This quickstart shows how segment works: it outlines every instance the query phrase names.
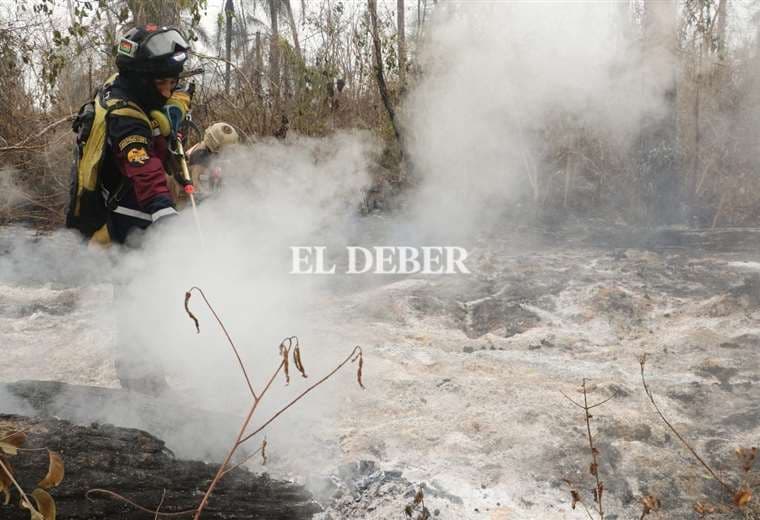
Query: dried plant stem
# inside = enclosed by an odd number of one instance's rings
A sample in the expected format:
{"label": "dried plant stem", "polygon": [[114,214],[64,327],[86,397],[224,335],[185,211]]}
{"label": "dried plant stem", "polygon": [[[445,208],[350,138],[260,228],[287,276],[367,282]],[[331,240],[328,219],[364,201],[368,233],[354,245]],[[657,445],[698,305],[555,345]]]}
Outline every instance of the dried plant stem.
{"label": "dried plant stem", "polygon": [[358,355],[362,352],[361,347],[356,346],[348,356],[328,374],[309,387],[283,407],[267,421],[254,431],[246,436],[241,440],[241,444],[259,433],[278,417],[282,414],[313,390],[322,384],[336,373]]}
{"label": "dried plant stem", "polygon": [[218,483],[225,473],[225,469],[229,464],[230,461],[240,444],[240,440],[243,436],[260,402],[260,398],[256,398],[253,403],[243,423],[235,441],[226,456],[205,493],[194,515],[194,520],[198,520],[203,510],[206,506],[209,498]]}
{"label": "dried plant stem", "polygon": [[37,510],[33,507],[26,494],[16,480],[10,470],[0,458],[0,467],[6,474],[19,492],[22,498],[23,502],[27,505],[34,511]]}
{"label": "dried plant stem", "polygon": [[199,293],[216,320],[228,341],[236,357],[250,392],[253,398],[258,399],[250,379],[247,373],[246,369],[235,344],[222,321],[217,314],[215,310],[206,297],[201,288],[194,286],[187,291],[188,294],[195,290]]}
{"label": "dried plant stem", "polygon": [[[590,425],[591,416],[589,412],[590,408],[588,404],[586,383],[586,379],[584,377],[582,385],[584,401],[584,406],[585,420],[587,428],[587,433],[592,462],[594,470],[593,472],[596,482],[596,501],[600,519],[604,520],[604,515],[602,499],[603,491],[603,485],[599,478],[597,455],[597,450],[594,446]],[[597,403],[594,407],[604,403]]]}
{"label": "dried plant stem", "polygon": [[590,520],[594,520],[593,516],[592,515],[586,505],[582,502],[580,502],[581,505],[587,514],[587,515]]}
{"label": "dried plant stem", "polygon": [[196,509],[187,510],[176,512],[166,513],[146,508],[127,498],[117,493],[104,489],[94,488],[89,490],[85,493],[85,497],[89,500],[91,500],[90,495],[95,493],[99,494],[103,494],[127,504],[141,511],[161,517],[177,517],[190,515],[195,513]]}
{"label": "dried plant stem", "polygon": [[241,440],[261,400],[268,390],[276,377],[282,369],[286,361],[281,361],[281,363],[271,376],[259,397],[255,398],[237,436],[235,441],[206,491],[193,519],[198,520],[202,511],[206,506],[211,493],[225,473],[225,468],[227,468],[232,457],[242,442]]}
{"label": "dried plant stem", "polygon": [[257,455],[263,451],[261,447],[256,450],[256,451],[252,453],[243,460],[235,465],[228,468],[224,469],[223,474],[224,475],[236,469],[246,463],[252,459]]}
{"label": "dried plant stem", "polygon": [[166,489],[164,488],[163,490],[161,499],[157,508],[154,516],[154,520],[158,520],[158,519],[160,515],[160,510],[164,502],[166,495]]}
{"label": "dried plant stem", "polygon": [[[273,382],[283,369],[286,363],[286,358],[282,360],[267,382],[264,388],[253,402],[248,414],[243,422],[241,429],[237,437],[214,478],[207,489],[195,515],[193,520],[199,520],[201,513],[206,506],[210,496],[222,477],[233,468],[228,468],[229,463],[237,449],[245,442],[271,424],[274,420],[304,397],[315,388],[323,383],[337,372],[359,353],[361,352],[361,348],[356,346],[347,358],[328,374],[304,391],[282,408],[263,424],[253,432],[247,435],[245,433],[262,399],[266,394]],[[295,337],[285,338],[280,347],[287,357],[293,347]]]}
{"label": "dried plant stem", "polygon": [[247,430],[261,402],[279,374],[285,371],[286,375],[290,356],[294,355],[294,363],[303,376],[307,377],[301,359],[298,338],[293,336],[284,339],[279,346],[281,361],[258,394],[254,389],[238,351],[224,324],[200,288],[194,286],[185,293],[185,310],[198,329],[198,321],[189,308],[188,303],[192,290],[199,292],[207,306],[214,316],[233,350],[250,391],[252,400],[249,410],[232,445],[205,492],[197,508],[175,513],[163,513],[159,511],[163,503],[163,498],[157,510],[150,510],[116,493],[102,489],[92,489],[87,492],[87,498],[92,493],[101,493],[122,501],[144,512],[151,513],[157,518],[161,516],[181,516],[193,514],[193,520],[199,520],[203,511],[207,505],[210,497],[224,475],[237,468],[260,452],[264,455],[266,441],[258,450],[241,462],[231,465],[232,458],[242,444],[265,428],[314,389],[325,382],[348,363],[358,360],[357,380],[362,388],[361,376],[363,357],[361,346],[356,346],[346,358],[330,372],[298,395],[254,431],[246,435]]}
{"label": "dried plant stem", "polygon": [[717,482],[718,482],[733,496],[736,492],[734,489],[716,474],[716,473],[703,459],[682,435],[676,429],[664,415],[655,401],[652,393],[646,382],[645,373],[646,353],[640,357],[641,379],[645,392],[657,414],[670,430]]}
{"label": "dried plant stem", "polygon": [[[603,496],[604,492],[604,485],[599,476],[598,451],[595,447],[590,425],[592,417],[590,410],[600,406],[615,398],[617,394],[615,393],[606,399],[593,404],[589,404],[588,399],[587,379],[583,378],[581,387],[583,394],[583,404],[577,402],[562,392],[560,392],[567,400],[584,411],[584,418],[587,429],[587,436],[591,459],[590,472],[594,477],[596,482],[596,486],[594,490],[594,499],[597,505],[597,511],[601,520],[604,520]],[[572,483],[568,482],[574,495],[574,503],[580,503],[586,512],[588,517],[593,520],[593,517],[584,502],[577,498],[579,495],[572,487]]]}

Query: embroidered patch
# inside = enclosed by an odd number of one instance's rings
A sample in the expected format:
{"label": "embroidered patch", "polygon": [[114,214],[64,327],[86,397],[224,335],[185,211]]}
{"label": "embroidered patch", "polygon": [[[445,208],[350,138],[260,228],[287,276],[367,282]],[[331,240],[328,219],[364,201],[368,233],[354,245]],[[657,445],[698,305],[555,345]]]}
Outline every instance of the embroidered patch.
{"label": "embroidered patch", "polygon": [[148,145],[148,140],[144,136],[138,135],[131,135],[121,140],[118,145],[119,151],[124,151],[129,145],[134,144]]}
{"label": "embroidered patch", "polygon": [[130,57],[135,57],[138,47],[138,43],[135,42],[126,38],[121,38],[118,48],[118,53]]}
{"label": "embroidered patch", "polygon": [[142,166],[150,159],[144,146],[133,147],[127,154],[127,159],[130,164],[134,166]]}

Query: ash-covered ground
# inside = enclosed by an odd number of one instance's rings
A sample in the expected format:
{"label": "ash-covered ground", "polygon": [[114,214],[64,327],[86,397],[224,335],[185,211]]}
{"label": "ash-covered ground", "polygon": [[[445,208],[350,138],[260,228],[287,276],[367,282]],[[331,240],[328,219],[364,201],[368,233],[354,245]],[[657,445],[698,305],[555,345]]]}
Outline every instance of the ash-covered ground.
{"label": "ash-covered ground", "polygon": [[[323,290],[321,304],[313,309],[313,323],[326,322],[324,333],[344,345],[364,345],[366,391],[346,391],[335,413],[314,422],[307,434],[321,446],[319,452],[274,453],[268,471],[306,482],[328,508],[324,518],[401,519],[418,486],[424,485],[426,506],[436,519],[555,519],[585,518],[585,512],[571,509],[567,478],[584,491],[592,488],[584,414],[561,394],[581,400],[580,383],[587,377],[592,401],[615,398],[595,410],[591,425],[600,455],[599,473],[605,484],[606,518],[640,518],[640,496],[652,494],[662,501],[662,511],[648,518],[691,518],[696,500],[716,502],[725,497],[657,417],[641,386],[639,356],[648,352],[647,380],[663,412],[694,446],[731,484],[739,485],[739,465],[733,449],[758,445],[760,322],[760,230],[649,231],[599,229],[557,234],[534,230],[480,239],[469,247],[471,275],[391,277],[357,287],[338,275]],[[113,368],[112,328],[101,312],[113,296],[108,280],[89,281],[85,272],[67,284],[49,283],[42,277],[12,276],[11,252],[4,246],[0,292],[0,382],[39,379],[106,387],[118,387]],[[319,468],[306,477],[299,469],[312,454]],[[352,375],[343,375],[339,388],[353,384]],[[11,407],[11,396],[1,397]]]}

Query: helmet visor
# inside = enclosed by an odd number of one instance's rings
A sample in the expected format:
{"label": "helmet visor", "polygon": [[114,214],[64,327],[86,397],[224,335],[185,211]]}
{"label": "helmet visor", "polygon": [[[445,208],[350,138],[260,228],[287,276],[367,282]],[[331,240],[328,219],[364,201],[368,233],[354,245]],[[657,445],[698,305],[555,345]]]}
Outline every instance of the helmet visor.
{"label": "helmet visor", "polygon": [[158,57],[172,54],[178,51],[184,51],[189,48],[189,44],[181,34],[175,28],[170,30],[152,34],[143,45],[149,57]]}

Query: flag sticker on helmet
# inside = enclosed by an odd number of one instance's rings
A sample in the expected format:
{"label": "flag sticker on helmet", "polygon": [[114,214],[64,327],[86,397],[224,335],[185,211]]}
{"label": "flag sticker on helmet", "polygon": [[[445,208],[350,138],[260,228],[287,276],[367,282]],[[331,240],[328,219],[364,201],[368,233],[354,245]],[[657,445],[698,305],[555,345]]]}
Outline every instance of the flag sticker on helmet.
{"label": "flag sticker on helmet", "polygon": [[138,146],[130,149],[127,155],[127,159],[130,165],[135,166],[143,166],[149,159],[146,148],[142,146]]}
{"label": "flag sticker on helmet", "polygon": [[118,49],[118,53],[130,57],[135,57],[137,51],[138,45],[137,43],[133,41],[123,37],[120,41]]}

